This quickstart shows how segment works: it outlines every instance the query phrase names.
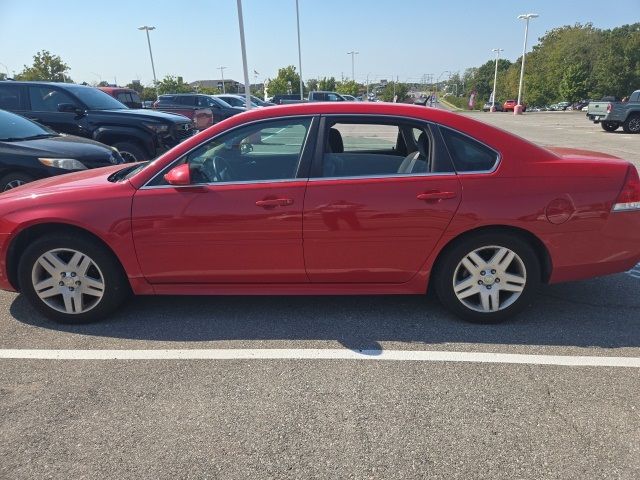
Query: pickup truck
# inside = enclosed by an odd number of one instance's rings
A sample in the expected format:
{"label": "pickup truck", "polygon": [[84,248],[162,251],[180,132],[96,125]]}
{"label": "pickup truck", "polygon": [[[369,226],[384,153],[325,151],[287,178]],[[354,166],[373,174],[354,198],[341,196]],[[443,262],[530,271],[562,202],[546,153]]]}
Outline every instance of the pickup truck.
{"label": "pickup truck", "polygon": [[129,109],[124,104],[97,88],[67,83],[42,82],[0,81],[0,109],[11,111],[47,126],[57,132],[88,138],[115,147],[127,162],[150,160],[194,134],[192,120],[180,115],[148,110]]}
{"label": "pickup truck", "polygon": [[213,96],[193,93],[191,94],[164,94],[159,96],[157,101],[153,105],[153,109],[174,113],[186,116],[194,121],[196,130],[203,130],[216,123],[232,116],[245,110],[244,108],[233,107],[221,100]]}
{"label": "pickup truck", "polygon": [[612,132],[617,130],[621,125],[625,133],[640,133],[640,90],[636,90],[630,96],[628,102],[604,101],[593,101],[588,104],[587,114],[587,118],[595,123],[600,123],[602,127],[605,131]]}

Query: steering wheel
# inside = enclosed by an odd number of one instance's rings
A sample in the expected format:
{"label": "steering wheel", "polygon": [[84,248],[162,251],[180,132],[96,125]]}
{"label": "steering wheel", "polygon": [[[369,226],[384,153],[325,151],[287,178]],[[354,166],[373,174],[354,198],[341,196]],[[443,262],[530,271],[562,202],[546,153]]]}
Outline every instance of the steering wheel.
{"label": "steering wheel", "polygon": [[[229,161],[222,157],[218,156],[214,156],[205,160],[202,165],[202,173],[211,181],[223,182],[233,178],[232,169]],[[226,179],[221,176],[226,173]]]}

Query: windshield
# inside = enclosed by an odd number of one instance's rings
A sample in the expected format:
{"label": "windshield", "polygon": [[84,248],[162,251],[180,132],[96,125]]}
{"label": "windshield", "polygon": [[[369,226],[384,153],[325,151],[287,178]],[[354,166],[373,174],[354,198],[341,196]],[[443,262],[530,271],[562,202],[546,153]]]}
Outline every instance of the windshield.
{"label": "windshield", "polygon": [[215,102],[219,104],[219,106],[227,108],[231,108],[231,105],[225,101],[218,97],[210,96],[214,101]]}
{"label": "windshield", "polygon": [[74,95],[78,97],[90,110],[104,110],[127,109],[128,107],[114,98],[102,91],[96,88],[86,87],[77,87],[70,89]]}
{"label": "windshield", "polygon": [[37,138],[44,138],[58,135],[55,132],[21,116],[2,110],[0,110],[0,141],[14,141]]}

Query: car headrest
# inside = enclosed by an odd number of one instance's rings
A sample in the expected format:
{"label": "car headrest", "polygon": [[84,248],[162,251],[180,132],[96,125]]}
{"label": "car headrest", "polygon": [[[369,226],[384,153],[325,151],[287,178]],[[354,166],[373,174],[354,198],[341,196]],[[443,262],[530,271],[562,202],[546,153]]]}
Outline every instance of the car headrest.
{"label": "car headrest", "polygon": [[334,128],[330,128],[327,143],[327,149],[332,153],[344,153],[344,146],[341,134],[338,130]]}

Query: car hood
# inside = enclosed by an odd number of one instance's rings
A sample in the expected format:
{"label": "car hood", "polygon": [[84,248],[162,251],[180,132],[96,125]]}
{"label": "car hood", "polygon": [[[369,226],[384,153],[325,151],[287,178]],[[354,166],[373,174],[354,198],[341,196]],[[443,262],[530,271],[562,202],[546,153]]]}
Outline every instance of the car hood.
{"label": "car hood", "polygon": [[132,165],[116,165],[112,166],[92,169],[50,177],[32,182],[0,194],[0,204],[9,200],[23,198],[34,198],[52,194],[57,194],[74,190],[85,190],[88,192],[95,192],[97,188],[111,184],[108,179],[110,175],[121,169],[130,167]]}
{"label": "car hood", "polygon": [[67,135],[60,135],[54,137],[38,139],[7,142],[0,142],[0,154],[8,154],[34,156],[47,156],[57,158],[108,158],[113,154],[113,149],[103,144],[84,138]]}
{"label": "car hood", "polygon": [[98,115],[102,114],[109,115],[116,115],[125,117],[129,117],[133,120],[151,120],[164,122],[179,123],[190,122],[191,120],[187,117],[183,115],[148,109],[120,109],[118,110],[99,110],[91,111],[91,115]]}

